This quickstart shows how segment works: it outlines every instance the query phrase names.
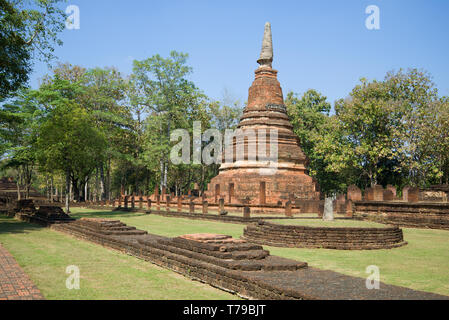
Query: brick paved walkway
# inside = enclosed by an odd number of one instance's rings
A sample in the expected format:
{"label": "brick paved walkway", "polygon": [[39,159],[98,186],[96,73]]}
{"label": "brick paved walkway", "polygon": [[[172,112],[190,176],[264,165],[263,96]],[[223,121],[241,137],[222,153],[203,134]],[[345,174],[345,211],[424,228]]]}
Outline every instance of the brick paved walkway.
{"label": "brick paved walkway", "polygon": [[0,245],[0,300],[25,300],[44,299],[41,293],[24,272],[10,253]]}

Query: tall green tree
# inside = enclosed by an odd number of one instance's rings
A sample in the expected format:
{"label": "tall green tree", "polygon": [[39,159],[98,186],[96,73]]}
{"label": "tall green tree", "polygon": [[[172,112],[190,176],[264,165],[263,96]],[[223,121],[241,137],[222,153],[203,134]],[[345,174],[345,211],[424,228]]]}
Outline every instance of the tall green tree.
{"label": "tall green tree", "polygon": [[340,126],[343,130],[345,140],[349,145],[345,153],[335,159],[336,163],[355,168],[360,172],[359,181],[367,180],[367,185],[393,183],[399,186],[410,184],[423,186],[429,183],[431,178],[436,174],[439,169],[435,167],[436,162],[432,158],[445,158],[442,154],[433,154],[429,159],[429,148],[440,150],[437,146],[435,139],[431,139],[429,133],[433,128],[441,111],[435,113],[438,108],[445,105],[438,103],[438,95],[429,73],[415,69],[388,73],[383,81],[369,81],[362,79],[360,84],[353,89],[348,98],[337,101],[335,106],[336,116]]}
{"label": "tall green tree", "polygon": [[3,138],[5,151],[3,164],[4,168],[11,168],[15,169],[18,195],[19,200],[21,197],[21,185],[25,190],[25,197],[29,196],[35,165],[35,150],[34,146],[36,139],[36,132],[41,114],[41,112],[33,102],[30,94],[31,90],[22,90],[15,99],[5,104],[1,107],[0,111],[8,120],[1,127],[0,134]]}
{"label": "tall green tree", "polygon": [[425,186],[435,173],[436,168],[429,164],[428,152],[429,147],[439,151],[438,145],[435,140],[429,139],[428,130],[434,130],[436,118],[441,110],[438,110],[440,106],[445,106],[439,104],[438,90],[432,80],[432,76],[426,71],[415,69],[410,69],[406,71],[401,69],[396,72],[389,72],[386,76],[384,82],[389,89],[389,98],[399,105],[398,109],[401,113],[401,122],[398,126],[400,135],[396,138],[401,141],[401,146],[399,149],[400,156],[398,160],[400,168],[407,173],[406,182],[417,186]]}
{"label": "tall green tree", "polygon": [[62,44],[57,35],[64,29],[65,13],[56,5],[61,0],[36,0],[30,1],[0,0],[0,99],[7,97],[26,83],[32,68],[32,59],[35,57],[47,62],[53,57],[54,46]]}
{"label": "tall green tree", "polygon": [[449,183],[449,97],[443,97],[431,102],[425,110],[421,110],[418,123],[413,125],[416,131],[414,134],[414,141],[413,145],[407,140],[406,148],[411,146],[418,154],[414,157],[410,154],[411,161],[406,161],[405,165],[412,163],[411,174],[412,179],[418,178],[416,184],[422,186],[427,186],[433,184],[438,184]]}
{"label": "tall green tree", "polygon": [[[69,196],[70,182],[82,180],[89,176],[97,166],[98,162],[103,161],[104,153],[106,146],[106,141],[104,135],[96,128],[92,119],[89,115],[86,110],[70,100],[63,98],[49,101],[52,105],[52,109],[39,129],[39,136],[37,142],[37,154],[39,163],[46,170],[50,172],[58,171],[64,174],[66,178],[66,211],[69,212]],[[73,186],[78,186],[74,182]]]}
{"label": "tall green tree", "polygon": [[122,155],[124,151],[123,146],[126,141],[120,143],[116,143],[119,138],[123,135],[125,130],[130,130],[133,126],[134,122],[130,111],[125,102],[128,85],[122,77],[120,73],[114,68],[94,68],[88,70],[85,74],[85,84],[87,88],[86,98],[83,104],[92,116],[97,128],[104,133],[107,141],[107,147],[104,162],[98,163],[96,175],[96,181],[99,174],[99,190],[98,194],[99,198],[103,200],[110,197],[111,179],[111,163],[114,157]]}
{"label": "tall green tree", "polygon": [[389,86],[384,82],[373,81],[371,83],[363,79],[361,83],[354,88],[347,99],[337,101],[335,107],[336,115],[346,135],[346,139],[350,147],[346,150],[350,152],[341,160],[361,171],[362,175],[368,179],[370,185],[376,185],[385,168],[379,165],[383,160],[390,160],[398,157],[400,146],[400,137],[403,131],[402,121],[403,110],[400,102],[396,101],[389,96]]}
{"label": "tall green tree", "polygon": [[345,190],[350,181],[348,171],[346,164],[338,163],[335,158],[342,159],[346,146],[342,137],[342,129],[334,117],[330,115],[331,106],[326,97],[314,89],[310,89],[300,97],[292,92],[288,92],[285,102],[290,120],[293,126],[294,132],[298,135],[302,149],[309,159],[307,166],[310,175],[316,179],[320,186],[322,192],[326,194],[331,194]]}
{"label": "tall green tree", "polygon": [[167,186],[169,175],[169,166],[170,134],[172,130],[182,128],[193,128],[193,118],[187,115],[195,115],[197,121],[202,121],[197,110],[205,110],[197,108],[205,97],[188,78],[192,68],[186,65],[188,55],[172,51],[169,57],[164,58],[159,55],[140,61],[134,61],[133,73],[131,78],[134,88],[134,96],[130,99],[136,108],[143,106],[150,117],[148,124],[152,135],[157,134],[157,139],[151,139],[147,145],[147,154],[151,153],[153,157],[157,158],[159,163],[160,186]]}

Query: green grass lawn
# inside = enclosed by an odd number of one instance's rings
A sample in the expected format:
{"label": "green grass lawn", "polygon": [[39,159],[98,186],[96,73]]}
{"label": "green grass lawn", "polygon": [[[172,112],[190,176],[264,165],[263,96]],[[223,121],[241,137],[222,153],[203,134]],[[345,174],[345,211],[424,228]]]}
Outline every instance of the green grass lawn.
{"label": "green grass lawn", "polygon": [[[25,235],[2,232],[4,223],[0,223],[0,241],[9,249],[48,298],[78,298],[95,299],[95,285],[90,285],[91,281],[101,287],[100,296],[104,298],[118,298],[175,299],[179,298],[194,299],[201,299],[205,296],[212,299],[235,297],[230,295],[188,280],[169,271],[157,268],[146,262],[102,248],[96,245],[74,239],[47,229],[38,229],[28,224],[22,224],[27,231]],[[387,250],[341,250],[285,248],[266,247],[272,254],[307,262],[312,266],[360,277],[367,277],[366,266],[375,265],[380,268],[381,282],[408,287],[413,289],[449,295],[449,231],[437,230],[404,228],[404,238],[409,244],[403,247]],[[149,215],[138,213],[116,212],[77,208],[73,208],[72,217],[101,217],[118,219],[125,223],[155,234],[167,236],[175,236],[189,233],[206,232],[227,234],[237,238],[243,234],[244,225],[236,224]],[[84,281],[86,293],[70,293],[64,288],[65,274],[65,265],[73,264],[69,258],[78,259],[80,255],[88,269],[93,269],[91,276],[85,275],[89,281]],[[141,276],[148,284],[138,286],[140,290],[132,289],[129,293],[119,292],[123,282],[132,286]],[[51,276],[40,275],[45,270],[56,273],[56,266],[53,262],[49,264],[46,259],[62,261],[57,267],[63,269],[55,282]],[[155,280],[160,274],[162,279],[169,279],[181,287],[177,290],[168,284],[163,289],[153,290],[160,284]],[[325,223],[353,226],[363,225],[372,227],[373,223],[339,220]],[[306,219],[279,221],[282,223],[300,223],[323,224],[320,220]],[[195,292],[185,288],[190,285],[199,287]],[[119,279],[119,284],[115,283],[109,284],[107,279]],[[108,268],[101,274],[101,264],[107,264]],[[41,245],[49,246],[52,250],[38,249]],[[143,270],[156,270],[147,276]],[[143,291],[148,285],[149,289],[147,296]],[[38,250],[30,250],[29,246],[34,247]]]}
{"label": "green grass lawn", "polygon": [[[174,272],[161,268],[150,263],[85,241],[81,241],[67,235],[45,228],[41,228],[31,224],[25,223],[0,215],[0,242],[14,257],[47,299],[193,299],[235,299],[239,297],[214,288],[196,281],[192,281]],[[64,273],[68,265],[75,265],[80,268],[80,290],[68,290],[65,285],[66,280],[69,274]]]}

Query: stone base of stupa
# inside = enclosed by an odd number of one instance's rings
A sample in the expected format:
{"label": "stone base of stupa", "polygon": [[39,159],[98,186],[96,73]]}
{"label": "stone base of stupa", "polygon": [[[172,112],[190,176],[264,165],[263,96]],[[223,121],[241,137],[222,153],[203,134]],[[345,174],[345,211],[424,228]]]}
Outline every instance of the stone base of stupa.
{"label": "stone base of stupa", "polygon": [[320,200],[320,194],[318,187],[314,179],[303,172],[284,169],[275,169],[270,172],[271,169],[264,169],[264,171],[256,168],[250,168],[244,169],[240,169],[221,171],[219,175],[213,178],[208,185],[208,189],[206,193],[206,197],[210,203],[217,203],[220,198],[224,198],[225,203],[246,204],[252,205],[275,204],[282,202],[283,205],[288,201],[294,202],[300,200]]}

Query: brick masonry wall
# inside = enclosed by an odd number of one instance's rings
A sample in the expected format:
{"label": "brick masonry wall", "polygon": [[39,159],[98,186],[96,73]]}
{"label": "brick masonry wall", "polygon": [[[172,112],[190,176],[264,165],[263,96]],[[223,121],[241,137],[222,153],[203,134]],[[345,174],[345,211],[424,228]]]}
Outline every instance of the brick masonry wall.
{"label": "brick masonry wall", "polygon": [[256,243],[266,245],[281,247],[296,247],[337,249],[352,250],[375,249],[384,249],[397,247],[405,245],[402,230],[397,227],[373,228],[341,228],[315,227],[284,225],[275,224],[264,221],[259,223],[251,224],[246,227],[244,231],[244,239]]}
{"label": "brick masonry wall", "polygon": [[367,220],[390,224],[407,227],[425,228],[444,229],[449,230],[449,203],[422,203],[386,202],[354,202],[353,207],[353,216],[357,219]]}

